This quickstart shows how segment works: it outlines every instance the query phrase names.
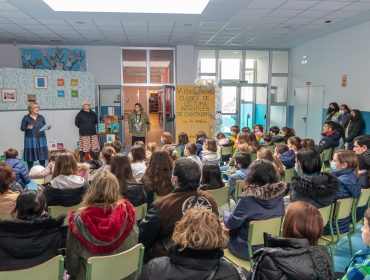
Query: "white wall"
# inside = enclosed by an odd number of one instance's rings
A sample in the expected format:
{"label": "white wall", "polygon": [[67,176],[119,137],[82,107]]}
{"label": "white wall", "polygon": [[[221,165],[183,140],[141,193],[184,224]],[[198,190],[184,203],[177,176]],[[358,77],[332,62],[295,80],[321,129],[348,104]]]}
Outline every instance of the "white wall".
{"label": "white wall", "polygon": [[185,45],[180,45],[176,47],[176,84],[181,85],[186,85],[193,84],[196,77],[197,71],[197,50],[195,46]]}
{"label": "white wall", "polygon": [[[293,103],[293,89],[297,87],[304,87],[306,81],[310,81],[313,86],[324,85],[326,92],[324,99],[324,108],[332,101],[346,104],[352,108],[357,108],[363,111],[370,111],[369,85],[370,71],[369,73],[370,61],[370,37],[368,36],[370,27],[370,22],[365,23],[295,47],[290,52],[290,70],[289,104]],[[343,74],[348,75],[348,83],[347,87],[341,87],[341,78]],[[308,63],[301,65],[302,56],[307,56]]]}

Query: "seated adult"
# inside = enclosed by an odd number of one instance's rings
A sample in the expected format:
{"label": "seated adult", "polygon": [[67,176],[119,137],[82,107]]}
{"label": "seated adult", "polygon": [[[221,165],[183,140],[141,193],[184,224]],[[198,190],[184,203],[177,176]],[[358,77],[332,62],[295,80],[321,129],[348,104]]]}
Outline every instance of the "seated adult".
{"label": "seated adult", "polygon": [[18,159],[18,152],[15,148],[11,148],[4,152],[6,160],[5,161],[13,170],[16,176],[16,182],[19,183],[23,188],[27,187],[25,186],[30,183],[30,180],[29,175],[25,167],[22,162]]}
{"label": "seated adult", "polygon": [[[279,176],[273,164],[266,160],[257,160],[249,166],[249,173],[245,181],[246,183],[242,194],[233,212],[224,214],[224,224],[230,231],[230,239],[228,247],[232,254],[242,259],[249,260],[248,249],[247,251],[248,230],[250,221],[257,220],[261,220],[284,215],[284,205],[283,196],[287,185],[283,182],[279,182]],[[260,247],[254,246],[253,251]]]}
{"label": "seated adult", "polygon": [[61,243],[61,229],[65,216],[61,216],[56,219],[49,217],[46,212],[46,199],[42,192],[25,189],[17,198],[15,208],[13,212],[16,219],[12,220],[4,220],[0,221],[0,271],[23,269],[32,267],[40,264],[58,255],[58,250]]}
{"label": "seated adult", "polygon": [[145,192],[146,192],[148,205],[151,205],[154,199],[154,194],[160,196],[164,196],[172,192],[174,188],[171,182],[173,165],[173,162],[169,154],[165,151],[154,151],[149,161],[148,167],[144,175],[141,180],[144,186]]}
{"label": "seated adult", "polygon": [[[169,256],[153,259],[145,265],[139,280],[168,280],[176,279],[180,280],[197,279],[227,279],[231,280],[246,279],[240,277],[238,270],[230,263],[222,259],[223,254],[223,250],[226,246],[228,241],[228,237],[219,221],[218,216],[213,213],[209,210],[200,208],[194,208],[188,210],[176,225],[172,237],[173,243],[169,249]],[[245,270],[245,274],[241,272],[244,276],[248,276]]]}
{"label": "seated adult", "polygon": [[269,235],[265,233],[265,248],[258,250],[254,255],[256,265],[253,269],[253,277],[250,279],[267,279],[271,280],[276,279],[332,279],[331,260],[324,246],[318,246],[318,239],[321,237],[323,229],[323,221],[319,211],[313,206],[306,202],[300,201],[289,204],[286,211],[282,228],[282,238]]}
{"label": "seated adult", "polygon": [[16,200],[19,194],[19,192],[15,192],[10,190],[10,186],[14,183],[16,178],[15,174],[12,169],[8,164],[4,163],[0,163],[0,213],[8,213],[10,214],[13,210],[14,209]]}
{"label": "seated adult", "polygon": [[67,152],[61,153],[57,155],[56,159],[55,164],[53,172],[53,178],[50,183],[45,184],[44,194],[45,194],[49,206],[54,205],[64,206],[67,207],[79,204],[81,202],[83,194],[84,194],[89,184],[84,178],[78,175],[78,171],[77,162],[75,157],[72,152]]}
{"label": "seated adult", "polygon": [[300,150],[297,154],[297,160],[296,169],[298,176],[293,177],[290,185],[291,191],[290,200],[291,202],[298,201],[305,201],[310,203],[316,207],[319,208],[325,207],[333,203],[334,198],[339,188],[339,181],[336,176],[328,173],[320,173],[321,167],[321,163],[320,156],[317,152],[307,148]]}
{"label": "seated adult", "polygon": [[180,158],[174,162],[173,174],[172,179],[172,183],[175,188],[173,192],[165,196],[158,200],[154,201],[146,216],[139,225],[139,241],[144,244],[146,250],[144,259],[149,260],[156,257],[165,256],[168,254],[167,250],[176,222],[180,220],[184,213],[189,209],[193,207],[197,207],[210,209],[218,215],[217,203],[210,194],[204,191],[198,190],[201,174],[198,165],[192,160],[185,158]]}
{"label": "seated adult", "polygon": [[111,171],[117,179],[120,186],[120,193],[122,197],[130,201],[133,205],[135,207],[147,202],[147,197],[144,190],[144,185],[136,183],[135,179],[134,179],[132,171],[130,162],[127,156],[121,155],[116,155],[111,162]]}
{"label": "seated adult", "polygon": [[69,213],[69,229],[67,241],[66,268],[71,280],[77,279],[81,280],[86,278],[86,265],[87,259],[93,256],[116,254],[128,250],[137,244],[137,232],[135,226],[135,209],[129,201],[121,198],[118,182],[114,175],[107,171],[103,171],[96,174],[83,200],[83,206],[75,212]]}
{"label": "seated adult", "polygon": [[340,139],[344,137],[341,135],[341,131],[343,128],[337,123],[333,121],[326,121],[324,124],[323,128],[322,133],[323,136],[315,150],[320,154],[325,150],[330,148],[334,148],[338,147],[340,143]]}

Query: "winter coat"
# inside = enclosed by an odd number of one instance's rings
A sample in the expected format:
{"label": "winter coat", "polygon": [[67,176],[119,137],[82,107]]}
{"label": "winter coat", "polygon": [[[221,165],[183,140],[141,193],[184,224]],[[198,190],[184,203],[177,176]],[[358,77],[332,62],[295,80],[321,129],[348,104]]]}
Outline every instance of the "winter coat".
{"label": "winter coat", "polygon": [[25,186],[30,183],[30,179],[27,170],[20,160],[18,159],[10,158],[12,159],[6,159],[5,162],[6,163],[12,168],[16,176],[16,182],[19,183],[23,188],[27,187]]}
{"label": "winter coat", "polygon": [[142,184],[129,184],[127,187],[127,192],[122,194],[123,197],[131,202],[131,204],[135,207],[139,206],[145,203],[147,203],[147,198],[146,193]]}
{"label": "winter coat", "polygon": [[129,132],[134,137],[145,137],[146,135],[150,125],[150,121],[148,116],[143,110],[140,114],[136,114],[134,110],[129,116],[128,122]]}
{"label": "winter coat", "polygon": [[57,189],[71,189],[83,187],[83,188],[87,188],[89,184],[83,177],[76,175],[59,175],[53,179],[50,183],[50,186]]}
{"label": "winter coat", "polygon": [[208,138],[206,137],[201,137],[203,138],[199,138],[196,142],[197,150],[197,156],[201,158],[202,158],[203,145],[205,141]]}
{"label": "winter coat", "polygon": [[355,118],[350,121],[346,130],[346,135],[345,142],[348,143],[348,149],[352,150],[353,148],[353,142],[354,138],[360,135],[365,128],[365,122],[361,116]]}
{"label": "winter coat", "polygon": [[50,218],[52,217],[40,218],[32,221],[18,220],[20,219],[10,220],[6,220],[0,221],[0,271],[9,270],[13,270],[29,268],[40,264],[52,258],[57,255],[61,240],[61,228],[63,224],[65,216],[61,216],[56,219]]}
{"label": "winter coat", "polygon": [[[283,198],[285,191],[287,185],[283,182],[272,184],[268,184],[263,186],[253,185],[247,185],[244,190],[233,212],[224,214],[224,223],[227,228],[230,229],[230,240],[228,246],[229,250],[236,256],[245,260],[249,260],[247,249],[248,231],[250,221],[254,221],[263,220],[284,215],[284,203]],[[252,249],[255,250],[257,246]]]}
{"label": "winter coat", "polygon": [[255,263],[253,270],[252,280],[286,280],[290,279],[315,280],[332,280],[331,262],[330,257],[324,246],[310,246],[308,239],[288,238],[279,238],[265,233],[264,235],[266,247],[257,251],[254,255]]}
{"label": "winter coat", "polygon": [[145,265],[139,280],[170,280],[175,279],[179,280],[200,279],[207,279],[215,269],[216,271],[212,280],[236,280],[241,279],[237,269],[230,263],[222,259],[223,253],[222,249],[206,250],[196,250],[188,248],[180,249],[179,245],[172,245],[169,249],[169,257],[161,257],[152,260]]}
{"label": "winter coat", "polygon": [[359,183],[358,184],[357,179],[354,173],[353,169],[346,169],[342,170],[338,170],[332,173],[335,176],[339,179],[340,185],[338,192],[336,194],[335,198],[338,199],[347,198],[349,197],[358,198],[361,192],[361,187]]}
{"label": "winter coat", "polygon": [[[123,199],[115,208],[107,207],[106,209],[103,204],[98,204],[86,208],[80,212],[73,212],[68,215],[70,226],[67,239],[67,252],[65,261],[67,270],[71,280],[86,280],[86,263],[88,258],[94,256],[116,254],[128,250],[137,244],[137,234],[135,226],[135,208],[128,201]],[[133,279],[130,277],[124,279]]]}
{"label": "winter coat", "polygon": [[187,209],[194,207],[204,207],[210,209],[218,215],[218,209],[217,204],[213,197],[209,193],[199,190],[195,190],[178,187],[171,193],[153,202],[146,215],[139,225],[139,240],[145,247],[145,259],[149,260],[156,257],[166,256],[168,248],[176,222],[180,220]]}
{"label": "winter coat", "polygon": [[92,160],[85,162],[88,163],[90,167],[90,170],[96,170],[100,168],[103,164],[103,161],[99,160]]}
{"label": "winter coat", "polygon": [[347,113],[339,114],[338,120],[340,124],[341,124],[344,129],[346,129],[349,123],[351,118],[351,115],[348,111]]}
{"label": "winter coat", "polygon": [[88,112],[82,109],[81,109],[79,113],[76,115],[75,120],[75,124],[79,129],[79,135],[82,136],[89,136],[96,135],[96,126],[98,123],[98,118],[95,112],[91,110],[88,111]]}
{"label": "winter coat", "polygon": [[214,164],[219,165],[220,163],[220,155],[216,152],[209,151],[207,150],[203,150],[202,153],[202,163],[205,164]]}
{"label": "winter coat", "polygon": [[245,180],[248,174],[248,169],[238,169],[232,174],[231,174],[228,180],[228,182],[230,190],[230,194],[233,195],[234,195],[237,181],[240,180]]}
{"label": "winter coat", "polygon": [[337,112],[332,112],[326,115],[326,117],[325,121],[329,121],[338,122],[339,115],[339,111],[335,111]]}
{"label": "winter coat", "polygon": [[290,150],[287,151],[280,155],[280,160],[284,166],[288,169],[294,168],[295,164],[295,161],[296,157],[294,151]]}
{"label": "winter coat", "polygon": [[9,190],[1,194],[0,192],[0,213],[11,213],[15,207],[16,200],[19,194],[19,192],[14,192],[10,190]]}
{"label": "winter coat", "polygon": [[266,144],[268,145],[266,146],[270,146],[273,145],[277,143],[281,143],[284,142],[285,138],[284,140],[284,135],[280,134],[276,134],[278,135],[275,135],[272,137],[270,142]]}
{"label": "winter coat", "polygon": [[44,194],[47,200],[48,207],[49,206],[60,206],[69,207],[80,204],[83,198],[83,196],[86,190],[87,189],[83,187],[71,188],[60,189],[51,187],[51,183],[48,183],[44,185]]}
{"label": "winter coat", "polygon": [[316,151],[320,154],[325,150],[331,148],[335,148],[339,145],[341,137],[340,133],[337,131],[330,131],[326,133],[320,141],[318,146],[316,147]]}
{"label": "winter coat", "polygon": [[325,207],[333,203],[334,198],[339,188],[339,180],[334,176],[330,174],[324,173],[319,174],[311,176],[305,175],[293,177],[290,185],[291,191],[290,202],[301,201],[305,201],[313,204],[316,208],[320,208]]}
{"label": "winter coat", "polygon": [[344,280],[356,280],[369,279],[370,275],[369,265],[370,261],[370,249],[366,248],[361,250],[354,254],[348,267],[347,268],[346,275],[341,279]]}

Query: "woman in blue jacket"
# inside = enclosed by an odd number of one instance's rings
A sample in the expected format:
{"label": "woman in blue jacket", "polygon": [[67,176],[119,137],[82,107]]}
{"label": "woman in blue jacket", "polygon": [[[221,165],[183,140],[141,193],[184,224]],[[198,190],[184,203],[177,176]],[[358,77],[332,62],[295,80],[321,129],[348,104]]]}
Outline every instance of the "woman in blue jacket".
{"label": "woman in blue jacket", "polygon": [[[228,246],[229,250],[236,256],[249,261],[250,256],[248,255],[247,244],[249,222],[255,220],[263,220],[284,215],[284,203],[283,198],[285,191],[287,185],[283,182],[279,182],[279,176],[274,166],[271,162],[264,160],[256,160],[249,168],[249,173],[246,179],[246,185],[238,203],[234,211],[230,213],[225,213],[224,218],[224,224],[230,231],[230,240]],[[255,246],[252,251],[254,251],[261,246]]]}

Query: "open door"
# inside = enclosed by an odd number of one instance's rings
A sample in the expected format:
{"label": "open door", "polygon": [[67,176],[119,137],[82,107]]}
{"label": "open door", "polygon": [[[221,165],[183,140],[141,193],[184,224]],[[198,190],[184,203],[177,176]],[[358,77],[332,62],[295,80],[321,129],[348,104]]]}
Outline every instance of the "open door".
{"label": "open door", "polygon": [[162,109],[162,125],[163,131],[168,132],[172,134],[174,141],[175,139],[175,87],[171,85],[164,85],[163,88],[161,101]]}

